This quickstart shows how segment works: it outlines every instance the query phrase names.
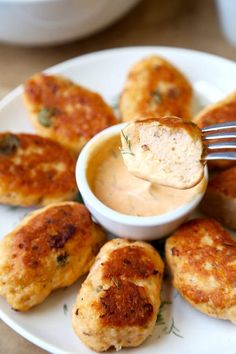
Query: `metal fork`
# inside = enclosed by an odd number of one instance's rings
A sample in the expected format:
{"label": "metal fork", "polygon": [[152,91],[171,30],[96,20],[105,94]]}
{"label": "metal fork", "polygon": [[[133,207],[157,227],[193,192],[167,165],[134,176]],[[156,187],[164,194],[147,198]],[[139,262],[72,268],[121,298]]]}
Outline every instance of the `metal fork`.
{"label": "metal fork", "polygon": [[[229,160],[236,160],[236,124],[236,120],[231,122],[223,123],[205,127],[201,129],[202,133],[202,138],[205,143],[206,141],[206,146],[208,150],[207,156],[206,154],[205,160],[214,160],[218,159]],[[234,141],[227,141],[211,143],[209,142],[212,140],[230,139],[228,138],[234,138]],[[222,152],[219,151],[215,152],[210,152],[213,150],[222,150],[222,149],[226,150]],[[235,131],[230,131],[231,129],[235,129]],[[229,151],[233,148],[235,151]],[[225,130],[230,130],[228,131],[223,131]]]}

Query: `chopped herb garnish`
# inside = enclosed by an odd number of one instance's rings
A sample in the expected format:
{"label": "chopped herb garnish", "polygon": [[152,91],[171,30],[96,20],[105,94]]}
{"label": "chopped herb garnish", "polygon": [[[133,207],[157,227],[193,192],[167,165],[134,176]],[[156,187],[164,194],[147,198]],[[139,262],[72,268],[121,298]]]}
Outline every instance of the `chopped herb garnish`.
{"label": "chopped herb garnish", "polygon": [[52,109],[47,108],[43,107],[38,113],[38,119],[39,123],[45,127],[50,127],[52,124],[52,118],[54,114],[54,110]]}
{"label": "chopped herb garnish", "polygon": [[63,308],[64,315],[67,315],[68,311],[68,307],[66,303],[65,305],[64,303]]}
{"label": "chopped herb garnish", "polygon": [[124,138],[127,145],[127,149],[119,148],[122,155],[123,154],[129,154],[134,156],[135,155],[132,151],[131,147],[131,143],[127,134],[126,136],[123,131],[122,129],[121,132],[121,133],[123,137]]}
{"label": "chopped herb garnish", "polygon": [[14,153],[19,146],[20,145],[20,141],[18,137],[12,134],[8,133],[6,134],[4,134],[0,139],[0,155],[8,155]]}
{"label": "chopped herb garnish", "polygon": [[155,89],[157,90],[151,92],[151,96],[153,101],[156,103],[161,103],[162,101],[162,97],[161,93],[159,89]]}
{"label": "chopped herb garnish", "polygon": [[67,262],[68,256],[65,252],[65,254],[61,254],[57,256],[57,264],[60,266],[64,266]]}
{"label": "chopped herb garnish", "polygon": [[102,285],[98,285],[96,288],[96,292],[99,292],[103,290],[103,286]]}
{"label": "chopped herb garnish", "polygon": [[164,325],[165,323],[164,317],[163,314],[163,309],[165,305],[168,305],[173,304],[169,301],[162,301],[160,306],[158,316],[157,314],[156,324],[159,325]]}
{"label": "chopped herb garnish", "polygon": [[180,330],[175,326],[174,320],[172,317],[172,322],[170,327],[167,332],[167,334],[173,333],[175,335],[181,338],[182,338],[184,337],[180,334]]}

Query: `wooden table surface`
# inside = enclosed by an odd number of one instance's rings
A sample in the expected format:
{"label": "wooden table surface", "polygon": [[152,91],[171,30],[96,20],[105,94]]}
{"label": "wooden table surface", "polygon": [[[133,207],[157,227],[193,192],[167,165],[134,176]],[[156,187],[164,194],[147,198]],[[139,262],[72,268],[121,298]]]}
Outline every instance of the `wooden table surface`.
{"label": "wooden table surface", "polygon": [[[16,86],[22,82],[32,74],[55,64],[76,56],[87,53],[108,48],[143,45],[156,45],[181,47],[204,51],[220,55],[232,60],[236,60],[236,48],[230,45],[223,36],[220,29],[215,6],[214,0],[206,0],[202,1],[196,0],[143,0],[140,4],[121,20],[112,26],[101,32],[88,38],[61,46],[37,48],[25,48],[0,44],[0,97],[2,97]],[[38,348],[15,333],[2,322],[0,320],[0,354],[41,354],[46,352]]]}

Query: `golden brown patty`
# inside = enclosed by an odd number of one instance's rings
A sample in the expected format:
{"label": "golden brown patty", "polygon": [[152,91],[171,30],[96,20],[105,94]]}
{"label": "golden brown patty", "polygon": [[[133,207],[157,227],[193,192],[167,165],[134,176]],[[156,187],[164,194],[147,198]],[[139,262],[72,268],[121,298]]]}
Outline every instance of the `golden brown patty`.
{"label": "golden brown patty", "polygon": [[76,84],[69,80],[62,77],[42,74],[36,74],[25,83],[25,88],[24,97],[26,105],[30,113],[32,122],[38,134],[53,139],[78,154],[85,143],[92,137],[102,130],[112,125],[118,123],[111,109],[104,101],[100,95]]}
{"label": "golden brown patty", "polygon": [[125,164],[129,171],[135,176],[160,185],[168,186],[179,189],[187,189],[196,185],[203,178],[204,172],[204,165],[202,160],[203,152],[203,146],[201,134],[201,130],[193,123],[177,117],[163,117],[161,118],[149,119],[132,122],[121,130],[121,140],[122,146],[121,153]]}
{"label": "golden brown patty", "polygon": [[207,190],[202,202],[201,205],[202,210],[210,216],[215,218],[223,223],[227,227],[234,229],[236,229],[236,167],[232,167],[215,175],[212,179],[208,184]]}
{"label": "golden brown patty", "polygon": [[74,156],[60,145],[48,139],[34,135],[26,134],[0,133],[0,203],[13,205],[28,206],[36,204],[45,205],[53,202],[71,199],[74,197],[77,189],[75,179],[75,160]]}
{"label": "golden brown patty", "polygon": [[55,289],[68,286],[77,280],[80,276],[88,271],[99,249],[105,241],[105,235],[99,226],[93,223],[88,211],[83,205],[73,202],[66,202],[49,206],[32,213],[22,221],[20,225],[3,239],[0,243],[0,294],[5,297],[8,302],[13,308],[21,311],[25,311],[40,303]]}
{"label": "golden brown patty", "polygon": [[123,347],[132,347],[140,345],[152,332],[155,324],[157,314],[160,304],[160,292],[164,265],[159,255],[152,246],[143,242],[132,242],[122,239],[114,239],[105,244],[100,251],[92,268],[87,278],[80,289],[73,311],[72,320],[74,329],[76,333],[84,343],[96,351],[104,351],[111,347],[115,347],[117,351]]}
{"label": "golden brown patty", "polygon": [[[204,109],[194,118],[194,122],[201,128],[212,125],[217,124],[228,122],[236,120],[236,92],[228,96],[223,100],[219,101],[216,103],[208,106]],[[214,161],[210,161],[209,166],[213,168],[225,168],[231,166],[235,164],[235,162],[231,161],[219,160]],[[211,143],[214,143],[215,141],[211,139]],[[228,142],[233,139],[227,139]]]}
{"label": "golden brown patty", "polygon": [[158,117],[171,115],[180,117],[186,119],[191,119],[192,89],[190,84],[183,74],[167,61],[157,56],[151,56],[141,60],[132,66],[125,84],[120,100],[119,106],[123,121]]}
{"label": "golden brown patty", "polygon": [[169,238],[166,243],[166,257],[173,276],[173,283],[176,288],[187,301],[197,309],[211,316],[223,319],[227,319],[236,324],[236,294],[235,290],[236,278],[236,242],[231,236],[218,222],[213,219],[195,219],[186,223],[179,228],[174,235]]}

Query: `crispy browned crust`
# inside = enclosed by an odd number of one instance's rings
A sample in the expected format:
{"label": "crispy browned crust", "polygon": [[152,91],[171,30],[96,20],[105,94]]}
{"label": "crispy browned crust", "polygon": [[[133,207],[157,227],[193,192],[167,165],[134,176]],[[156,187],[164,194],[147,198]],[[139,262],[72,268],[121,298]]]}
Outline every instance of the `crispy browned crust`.
{"label": "crispy browned crust", "polygon": [[[25,86],[24,97],[26,105],[31,115],[32,122],[38,134],[48,137],[60,143],[78,154],[83,145],[93,136],[102,130],[112,125],[118,123],[111,108],[108,106],[100,95],[74,83],[69,80],[59,76],[40,74],[36,74],[26,81]],[[45,126],[39,122],[39,114],[42,109],[46,109],[49,114],[50,126]]]}
{"label": "crispy browned crust", "polygon": [[97,305],[97,309],[101,314],[100,319],[102,326],[106,326],[123,327],[124,325],[129,326],[145,326],[153,315],[153,306],[144,287],[136,285],[134,283],[124,280],[119,280],[117,284],[108,288],[106,292],[102,295],[98,304]]}
{"label": "crispy browned crust", "polygon": [[172,273],[174,285],[184,298],[192,304],[197,309],[211,316],[230,320],[236,324],[236,295],[234,290],[236,279],[236,243],[228,232],[215,220],[205,218],[192,220],[186,223],[179,228],[174,235],[169,238],[166,243],[166,257]]}
{"label": "crispy browned crust", "polygon": [[226,226],[233,229],[236,229],[236,167],[232,167],[228,169],[217,174],[209,181],[206,193],[201,204],[202,210],[210,216],[215,218],[220,221]]}
{"label": "crispy browned crust", "polygon": [[154,275],[158,274],[158,270],[156,270],[154,264],[147,255],[144,249],[136,247],[127,246],[113,251],[107,261],[103,265],[103,279],[110,279],[113,277],[117,278],[124,277],[127,279],[139,279],[143,278],[144,279],[150,276],[150,275]]}
{"label": "crispy browned crust", "polygon": [[[98,311],[102,313],[100,317],[103,325],[118,326],[122,326],[126,323],[131,326],[143,326],[149,321],[153,314],[153,307],[148,296],[145,289],[141,286],[136,285],[133,281],[144,280],[152,276],[162,277],[162,271],[156,270],[153,262],[145,248],[137,247],[139,246],[132,245],[116,249],[111,252],[106,262],[103,262],[102,269],[102,279],[107,282],[111,282],[116,286],[109,287],[104,296],[101,297],[98,302],[96,301],[94,305],[99,307]],[[136,316],[134,316],[135,306],[137,311]],[[107,312],[103,313],[107,305]]]}
{"label": "crispy browned crust", "polygon": [[120,105],[119,105],[123,121],[139,119],[143,119],[151,117],[159,117],[167,115],[172,115],[181,117],[185,119],[191,119],[192,88],[190,84],[183,74],[167,61],[160,57],[156,56],[151,56],[141,60],[135,64],[134,64],[129,73],[120,100]]}
{"label": "crispy browned crust", "polygon": [[83,274],[87,272],[99,249],[105,241],[105,235],[99,227],[94,224],[86,208],[81,204],[74,202],[64,202],[46,207],[32,213],[24,219],[20,225],[3,239],[0,243],[0,253],[1,257],[0,272],[0,294],[5,297],[11,306],[15,309],[25,311],[41,302],[55,289],[71,285],[75,281]]}
{"label": "crispy browned crust", "polygon": [[[57,201],[62,201],[70,199],[74,197],[77,189],[74,174],[76,161],[74,156],[60,145],[48,139],[34,135],[26,134],[0,133],[0,202],[13,205],[27,206],[37,204],[45,205]],[[1,146],[1,142],[5,140],[8,141],[9,137],[16,139],[18,143],[14,148]]]}
{"label": "crispy browned crust", "polygon": [[149,245],[142,242],[130,242],[124,239],[114,239],[105,244],[100,251],[93,266],[78,295],[72,316],[73,326],[82,341],[96,351],[104,351],[113,345],[117,349],[123,347],[129,347],[136,346],[143,342],[152,331],[154,326],[158,309],[160,305],[160,290],[164,265],[158,253]]}
{"label": "crispy browned crust", "polygon": [[[192,120],[201,128],[212,125],[226,122],[235,121],[236,119],[236,92],[235,92],[225,98],[225,99],[221,100],[214,104],[208,106],[204,109],[198,113],[196,117]],[[231,166],[236,163],[232,161],[219,160],[215,161],[210,161],[209,166],[213,168],[225,168]],[[226,139],[229,141],[232,139]],[[214,143],[214,140],[210,141]]]}

